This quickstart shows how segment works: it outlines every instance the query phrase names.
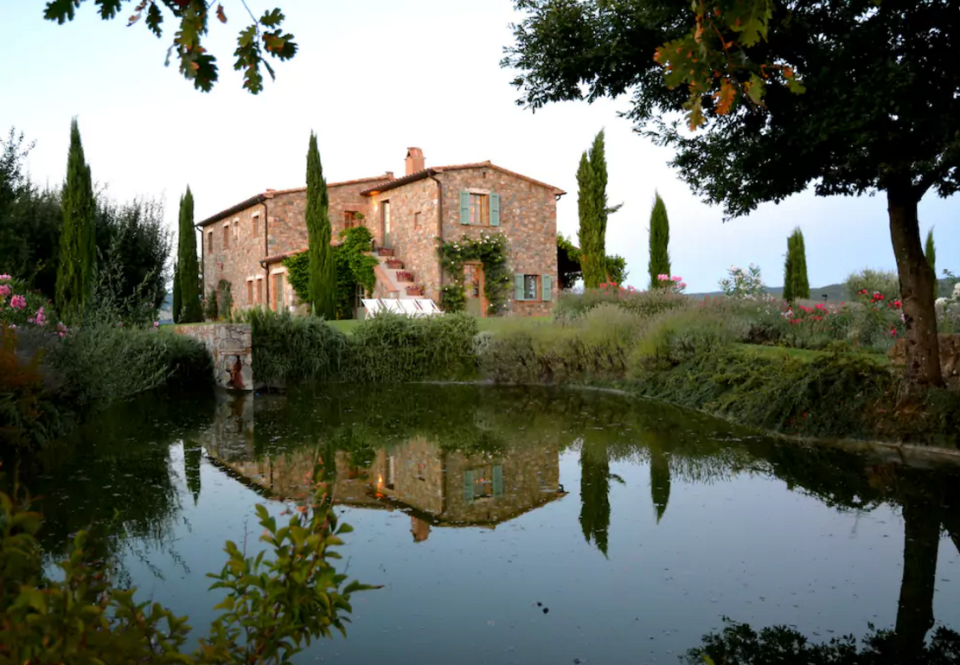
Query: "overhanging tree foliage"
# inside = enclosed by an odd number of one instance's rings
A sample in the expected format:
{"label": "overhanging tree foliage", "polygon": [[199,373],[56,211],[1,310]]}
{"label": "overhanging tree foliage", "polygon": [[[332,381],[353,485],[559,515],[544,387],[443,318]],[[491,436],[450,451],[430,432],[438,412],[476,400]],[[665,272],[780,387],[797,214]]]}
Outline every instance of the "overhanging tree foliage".
{"label": "overhanging tree foliage", "polygon": [[[128,27],[143,19],[148,29],[158,38],[162,38],[165,18],[169,15],[179,24],[167,53],[167,65],[172,54],[180,61],[180,71],[187,80],[192,80],[195,88],[208,93],[219,77],[217,59],[202,46],[208,33],[211,11],[222,24],[228,22],[223,4],[197,0],[94,0],[102,20],[116,19],[128,7],[132,12],[127,21]],[[238,34],[234,70],[243,71],[244,87],[255,95],[263,89],[262,66],[273,80],[275,71],[264,57],[268,55],[282,61],[288,60],[295,56],[298,48],[291,34],[283,32],[281,25],[286,18],[279,8],[266,11],[258,20],[244,2],[240,2],[252,22]],[[76,10],[86,0],[47,0],[43,18],[63,24],[74,19]]]}
{"label": "overhanging tree foliage", "polygon": [[[813,185],[816,195],[858,195],[881,190],[887,197],[890,231],[898,268],[908,341],[906,381],[908,395],[928,386],[943,386],[931,285],[935,277],[923,255],[917,215],[918,200],[930,189],[949,197],[960,187],[960,61],[955,57],[960,41],[960,3],[950,0],[780,0],[770,1],[762,38],[741,43],[743,59],[728,59],[719,75],[740,83],[751,80],[756,71],[737,62],[774,63],[801,78],[807,92],[797,95],[785,86],[768,86],[762,107],[716,89],[702,89],[699,99],[704,119],[701,131],[689,136],[674,119],[688,107],[691,90],[677,82],[671,88],[654,56],[663,45],[695,35],[702,26],[688,4],[671,0],[514,0],[525,17],[514,29],[515,40],[502,64],[520,70],[514,82],[523,93],[519,102],[535,109],[550,102],[632,94],[633,105],[627,115],[642,133],[677,151],[672,164],[697,194],[710,203],[722,203],[729,218],[746,215],[763,202],[778,202]],[[685,56],[698,57],[692,48]]]}
{"label": "overhanging tree foliage", "polygon": [[668,283],[659,279],[659,275],[671,276],[671,267],[668,248],[669,244],[669,222],[665,205],[661,197],[656,192],[655,201],[651,213],[649,233],[649,263],[650,289],[657,288],[664,286]]}
{"label": "overhanging tree foliage", "polygon": [[76,321],[82,313],[84,305],[91,296],[94,284],[96,263],[96,238],[95,221],[96,209],[90,168],[85,159],[77,122],[75,118],[71,121],[71,135],[67,167],[67,174],[62,196],[63,225],[60,236],[59,260],[56,287],[56,300],[57,308],[64,320],[70,322]]}
{"label": "overhanging tree foliage", "polygon": [[309,300],[312,313],[328,320],[334,320],[336,312],[336,292],[337,286],[336,263],[331,243],[332,231],[329,216],[329,197],[322,171],[322,167],[315,134],[311,131],[307,160],[307,183],[306,224],[308,232],[309,274]]}
{"label": "overhanging tree foliage", "polygon": [[199,262],[197,257],[196,232],[194,225],[194,200],[189,185],[180,204],[178,255],[178,273],[177,280],[179,284],[181,301],[181,309],[179,313],[179,323],[195,323],[203,321],[203,315],[201,301],[199,270]]}

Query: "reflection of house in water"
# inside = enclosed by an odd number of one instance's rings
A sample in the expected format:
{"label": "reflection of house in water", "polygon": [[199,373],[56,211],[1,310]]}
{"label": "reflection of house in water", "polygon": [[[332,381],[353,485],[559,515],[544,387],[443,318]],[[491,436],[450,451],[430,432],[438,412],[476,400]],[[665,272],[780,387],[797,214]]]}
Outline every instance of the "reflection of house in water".
{"label": "reflection of house in water", "polygon": [[[411,515],[411,530],[417,542],[427,540],[432,526],[495,526],[565,495],[559,484],[559,452],[555,445],[530,446],[499,453],[466,453],[445,450],[423,438],[415,438],[402,445],[379,450],[368,469],[354,466],[348,453],[336,453],[337,471],[332,493],[335,504],[371,508],[401,509]],[[208,447],[208,453],[218,464],[259,488],[265,496],[280,499],[304,495],[308,486],[308,474],[312,471],[316,452],[310,449],[256,459],[234,448],[228,456]]]}

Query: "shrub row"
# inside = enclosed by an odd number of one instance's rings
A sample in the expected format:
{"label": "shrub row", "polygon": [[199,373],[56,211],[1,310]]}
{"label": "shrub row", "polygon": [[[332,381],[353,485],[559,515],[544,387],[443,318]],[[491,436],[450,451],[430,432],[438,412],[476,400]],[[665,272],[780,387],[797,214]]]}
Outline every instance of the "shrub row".
{"label": "shrub row", "polygon": [[244,313],[242,320],[251,323],[253,339],[253,372],[258,381],[274,386],[320,381],[333,381],[367,383],[396,383],[409,381],[470,379],[476,377],[476,362],[473,349],[477,328],[475,319],[462,315],[447,315],[442,317],[414,318],[385,314],[361,322],[350,337],[336,331],[319,318],[301,317],[255,308]]}

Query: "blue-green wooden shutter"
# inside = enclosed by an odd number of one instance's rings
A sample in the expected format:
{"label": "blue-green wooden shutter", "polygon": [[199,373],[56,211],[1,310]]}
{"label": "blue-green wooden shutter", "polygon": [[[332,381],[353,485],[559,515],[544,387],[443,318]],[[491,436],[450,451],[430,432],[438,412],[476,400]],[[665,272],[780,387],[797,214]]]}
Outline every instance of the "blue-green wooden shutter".
{"label": "blue-green wooden shutter", "polygon": [[489,201],[490,205],[490,226],[500,226],[500,198],[499,194],[491,193]]}
{"label": "blue-green wooden shutter", "polygon": [[460,223],[464,225],[470,224],[470,193],[462,190],[460,193]]}
{"label": "blue-green wooden shutter", "polygon": [[493,466],[493,496],[498,497],[503,496],[504,492],[503,466]]}
{"label": "blue-green wooden shutter", "polygon": [[464,501],[467,503],[472,503],[474,499],[474,475],[473,471],[466,471],[464,474]]}
{"label": "blue-green wooden shutter", "polygon": [[524,274],[515,274],[515,300],[524,300]]}
{"label": "blue-green wooden shutter", "polygon": [[552,277],[549,275],[541,275],[541,299],[545,301],[552,301]]}

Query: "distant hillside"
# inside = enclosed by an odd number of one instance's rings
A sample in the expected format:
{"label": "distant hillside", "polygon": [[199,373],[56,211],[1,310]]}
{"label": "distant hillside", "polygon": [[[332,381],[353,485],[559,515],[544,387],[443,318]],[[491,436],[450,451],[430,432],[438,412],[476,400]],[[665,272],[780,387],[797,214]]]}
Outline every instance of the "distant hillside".
{"label": "distant hillside", "polygon": [[[818,301],[824,300],[824,295],[827,295],[826,302],[842,302],[847,300],[851,297],[847,294],[845,285],[841,284],[832,284],[822,287],[811,287],[811,300]],[[724,294],[720,291],[713,292],[688,294],[692,297],[702,299],[707,296],[714,297]],[[948,293],[949,284],[948,280],[940,279],[940,295],[946,296]],[[779,296],[783,291],[783,287],[768,287],[767,291],[772,295]]]}

